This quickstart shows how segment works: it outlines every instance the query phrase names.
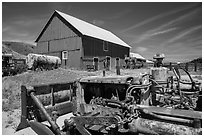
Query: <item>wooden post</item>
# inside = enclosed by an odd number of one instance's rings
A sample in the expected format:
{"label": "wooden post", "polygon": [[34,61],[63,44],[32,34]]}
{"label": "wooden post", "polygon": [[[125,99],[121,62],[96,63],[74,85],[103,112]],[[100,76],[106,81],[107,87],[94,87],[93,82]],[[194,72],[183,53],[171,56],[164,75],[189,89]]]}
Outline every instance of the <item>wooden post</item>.
{"label": "wooden post", "polygon": [[99,62],[98,64],[99,60],[98,57],[94,57],[93,59],[94,63],[94,70],[97,71],[98,70],[98,66]]}
{"label": "wooden post", "polygon": [[194,70],[196,73],[197,69],[197,62],[194,62]]}
{"label": "wooden post", "polygon": [[117,57],[116,60],[116,74],[119,75],[120,75],[120,68],[119,57]]}
{"label": "wooden post", "polygon": [[111,57],[110,56],[106,56],[106,70],[109,71],[111,67]]}
{"label": "wooden post", "polygon": [[170,62],[170,67],[169,65],[171,71],[172,69],[172,62]]}
{"label": "wooden post", "polygon": [[67,66],[67,60],[65,58],[65,69],[67,68],[66,64]]}
{"label": "wooden post", "polygon": [[103,77],[105,77],[105,68],[103,71]]}
{"label": "wooden post", "polygon": [[54,91],[52,85],[51,87],[51,91],[50,95],[51,99],[51,106],[54,106],[55,105],[54,96]]}
{"label": "wooden post", "polygon": [[186,71],[188,71],[188,63],[186,63],[185,66]]}

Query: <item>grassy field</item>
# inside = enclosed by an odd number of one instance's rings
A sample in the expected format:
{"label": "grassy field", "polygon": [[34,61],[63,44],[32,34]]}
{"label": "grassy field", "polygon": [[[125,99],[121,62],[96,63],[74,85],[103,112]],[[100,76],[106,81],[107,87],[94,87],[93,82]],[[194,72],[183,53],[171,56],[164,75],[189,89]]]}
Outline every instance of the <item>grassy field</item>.
{"label": "grassy field", "polygon": [[[71,80],[76,80],[83,77],[101,75],[103,74],[101,70],[100,71],[92,72],[83,71],[71,69],[64,69],[60,68],[55,70],[49,71],[34,72],[32,71],[21,74],[15,76],[3,77],[2,80],[2,126],[2,130],[3,134],[16,134],[14,132],[20,121],[20,117],[21,111],[20,107],[21,101],[20,95],[21,93],[21,85],[34,85],[43,84],[67,82]],[[121,75],[128,75],[135,76],[140,74],[141,73],[149,72],[149,70],[147,69],[138,69],[130,70],[126,69],[128,70],[121,70]],[[111,70],[106,72],[106,76],[115,75],[116,75],[115,70]],[[201,72],[196,72],[198,73],[193,73],[197,78],[202,79],[201,74]],[[26,132],[26,134],[34,134],[34,132],[30,131]]]}

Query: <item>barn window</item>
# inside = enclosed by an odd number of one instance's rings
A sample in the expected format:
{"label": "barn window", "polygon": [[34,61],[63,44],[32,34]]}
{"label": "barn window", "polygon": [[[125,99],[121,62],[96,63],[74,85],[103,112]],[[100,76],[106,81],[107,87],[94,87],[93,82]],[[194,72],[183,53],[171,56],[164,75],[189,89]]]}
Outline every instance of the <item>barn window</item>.
{"label": "barn window", "polygon": [[103,41],[103,49],[104,51],[108,51],[108,42],[107,41]]}
{"label": "barn window", "polygon": [[62,51],[62,59],[64,60],[68,59],[68,51]]}

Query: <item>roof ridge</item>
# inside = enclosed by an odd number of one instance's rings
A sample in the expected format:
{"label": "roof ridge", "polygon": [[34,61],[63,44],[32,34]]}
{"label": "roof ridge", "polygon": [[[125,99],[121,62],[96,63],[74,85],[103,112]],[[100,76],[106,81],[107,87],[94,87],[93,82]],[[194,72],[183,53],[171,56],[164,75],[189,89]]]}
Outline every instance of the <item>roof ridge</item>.
{"label": "roof ridge", "polygon": [[93,26],[94,27],[98,27],[96,28],[101,29],[110,33],[112,33],[112,32],[103,28],[93,24],[85,21],[81,19],[75,17],[62,12],[57,10],[54,10],[59,13],[64,14],[67,16],[69,16],[77,20],[82,21],[82,22]]}
{"label": "roof ridge", "polygon": [[[131,47],[117,36],[112,32],[110,31],[95,25],[80,19],[75,17],[62,12],[57,10],[54,11],[56,12],[65,19],[65,20],[73,25],[76,29],[84,35],[90,36],[104,40],[104,37],[103,39],[100,37],[101,38],[93,36],[93,33],[92,35],[90,31],[92,30],[86,30],[85,29],[84,27],[82,32],[82,28],[78,26],[80,25],[78,24],[76,24],[76,23],[75,21],[77,21],[77,22],[78,23],[81,23],[81,25],[85,25],[83,24],[90,26],[88,27],[92,27],[92,29],[95,28],[94,30],[95,31],[93,32],[98,31],[98,34],[99,32],[101,36],[106,37],[107,37],[106,41],[109,41],[113,43],[118,44],[122,46],[124,46],[130,48],[131,48]],[[100,31],[102,31],[109,34],[111,36],[112,34],[112,40],[114,36],[115,38],[114,37],[115,41],[113,39],[112,42],[110,36],[109,39],[106,35],[108,34],[100,33]],[[71,23],[75,22],[75,23],[74,25]],[[88,35],[87,31],[90,33]],[[73,22],[71,22],[70,21],[72,20]]]}

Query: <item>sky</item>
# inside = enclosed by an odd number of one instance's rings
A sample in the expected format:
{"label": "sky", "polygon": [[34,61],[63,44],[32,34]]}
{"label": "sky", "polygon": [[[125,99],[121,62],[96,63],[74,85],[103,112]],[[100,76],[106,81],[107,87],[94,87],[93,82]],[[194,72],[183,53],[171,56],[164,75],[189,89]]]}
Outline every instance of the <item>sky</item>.
{"label": "sky", "polygon": [[45,2],[41,3],[27,2],[24,3],[20,2],[2,2],[2,40],[20,41],[33,44],[36,39],[48,20],[56,9],[60,11],[110,31],[116,35],[129,45],[132,47],[131,52],[139,53],[140,54],[147,59],[152,59],[156,53],[164,53],[166,62],[170,61],[185,62],[202,56],[202,2],[133,2],[80,2],[75,2],[77,3],[69,2],[63,3]]}

